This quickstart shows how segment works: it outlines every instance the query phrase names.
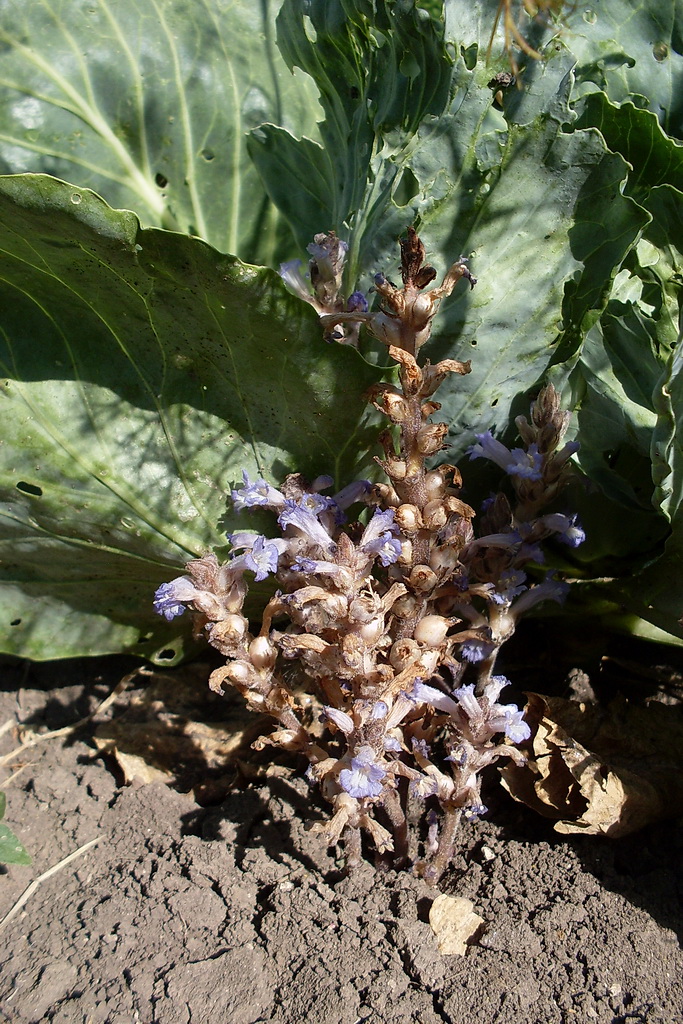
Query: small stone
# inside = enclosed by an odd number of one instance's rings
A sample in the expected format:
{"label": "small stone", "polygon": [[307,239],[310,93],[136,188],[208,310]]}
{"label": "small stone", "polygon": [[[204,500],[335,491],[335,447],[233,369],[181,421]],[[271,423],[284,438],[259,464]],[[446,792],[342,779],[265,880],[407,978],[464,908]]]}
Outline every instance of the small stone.
{"label": "small stone", "polygon": [[494,851],[487,845],[483,845],[481,848],[481,854],[484,861],[490,861],[495,859],[496,855]]}
{"label": "small stone", "polygon": [[452,897],[447,895],[439,895],[430,908],[429,923],[436,937],[439,951],[445,955],[464,955],[467,949],[468,941],[473,939],[485,923],[483,918],[475,913],[473,904],[469,899]]}

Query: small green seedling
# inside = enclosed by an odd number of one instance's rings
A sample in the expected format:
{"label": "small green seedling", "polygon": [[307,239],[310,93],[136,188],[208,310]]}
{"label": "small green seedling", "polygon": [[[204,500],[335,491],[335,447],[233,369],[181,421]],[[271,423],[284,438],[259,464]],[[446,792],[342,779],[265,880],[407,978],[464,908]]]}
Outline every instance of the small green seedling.
{"label": "small green seedling", "polygon": [[[0,823],[0,863],[6,863],[28,865],[32,862],[31,857],[17,837],[7,825]],[[6,797],[4,792],[0,791],[0,821],[4,817],[6,805]]]}

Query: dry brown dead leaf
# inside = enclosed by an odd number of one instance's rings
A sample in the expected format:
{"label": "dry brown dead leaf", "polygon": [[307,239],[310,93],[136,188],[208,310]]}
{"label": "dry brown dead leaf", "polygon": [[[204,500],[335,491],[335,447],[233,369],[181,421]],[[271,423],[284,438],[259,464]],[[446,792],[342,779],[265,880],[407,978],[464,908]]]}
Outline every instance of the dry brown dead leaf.
{"label": "dry brown dead leaf", "polygon": [[528,750],[529,760],[525,767],[511,765],[502,770],[503,783],[513,797],[549,817],[557,819],[555,830],[562,833],[577,833],[619,837],[635,831],[659,819],[676,816],[683,811],[683,705],[667,705],[654,701],[646,705],[635,705],[619,697],[605,707],[530,693],[525,716],[532,729]]}

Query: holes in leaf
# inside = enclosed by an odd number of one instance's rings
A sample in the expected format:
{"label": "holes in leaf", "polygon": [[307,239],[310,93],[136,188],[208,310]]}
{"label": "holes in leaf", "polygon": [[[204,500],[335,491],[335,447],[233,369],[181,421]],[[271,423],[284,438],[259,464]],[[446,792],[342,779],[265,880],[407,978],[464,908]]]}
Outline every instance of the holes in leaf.
{"label": "holes in leaf", "polygon": [[666,60],[669,53],[669,49],[666,43],[661,42],[655,45],[653,49],[653,55],[654,59],[658,62],[662,62]]}
{"label": "holes in leaf", "polygon": [[478,44],[474,43],[467,47],[461,46],[461,54],[466,67],[468,71],[473,71],[476,67],[478,55]]}
{"label": "holes in leaf", "polygon": [[155,182],[158,187],[162,189],[168,185],[168,179],[160,172],[155,175]]}
{"label": "holes in leaf", "polygon": [[205,149],[201,151],[201,157],[207,162],[212,162],[215,158],[215,154],[211,150]]}
{"label": "holes in leaf", "polygon": [[419,192],[419,184],[414,174],[410,168],[406,167],[401,174],[393,194],[393,198],[397,205],[402,207],[408,204]]}
{"label": "holes in leaf", "polygon": [[16,618],[18,619],[15,619],[10,622],[10,626],[17,626],[21,624],[22,620],[21,618]]}
{"label": "holes in leaf", "polygon": [[360,92],[357,86],[351,86],[350,91],[350,98],[353,100],[358,100],[360,97]]}
{"label": "holes in leaf", "polygon": [[38,486],[24,481],[20,481],[16,483],[16,488],[21,491],[28,494],[39,497],[43,495],[43,490]]}
{"label": "holes in leaf", "polygon": [[168,648],[158,652],[157,656],[156,656],[158,660],[167,660],[169,661],[175,658],[176,654],[175,650],[171,648]]}
{"label": "holes in leaf", "polygon": [[491,407],[493,408],[497,406],[499,400],[500,399],[496,398],[491,402]]}

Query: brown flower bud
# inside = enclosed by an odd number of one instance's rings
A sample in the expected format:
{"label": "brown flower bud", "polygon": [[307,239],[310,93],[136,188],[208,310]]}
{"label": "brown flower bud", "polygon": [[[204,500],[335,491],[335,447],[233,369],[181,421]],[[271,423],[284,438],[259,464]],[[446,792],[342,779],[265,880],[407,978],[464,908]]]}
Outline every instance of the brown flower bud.
{"label": "brown flower bud", "polygon": [[242,691],[250,685],[257,678],[253,666],[246,661],[233,661],[213,671],[209,679],[209,687],[214,692],[224,696],[223,683],[227,680]]}
{"label": "brown flower bud", "polygon": [[421,653],[417,661],[422,677],[427,678],[434,674],[437,668],[441,654],[440,650],[435,648],[423,648]]}
{"label": "brown flower bud", "polygon": [[453,465],[444,463],[439,467],[440,471],[447,477],[450,477],[450,485],[452,488],[459,489],[462,487],[463,482],[461,473],[458,467]]}
{"label": "brown flower bud", "polygon": [[515,423],[519,434],[523,442],[528,446],[536,441],[537,435],[537,431],[528,422],[527,418],[522,415],[515,417]]}
{"label": "brown flower bud", "polygon": [[426,565],[415,565],[410,573],[409,584],[413,590],[422,593],[426,593],[434,589],[438,582],[438,578],[432,569]]}
{"label": "brown flower bud", "polygon": [[354,623],[367,623],[374,619],[378,612],[381,606],[380,599],[374,595],[366,594],[362,594],[355,597],[349,604],[348,613],[350,621]]}
{"label": "brown flower bud", "polygon": [[234,657],[242,653],[242,644],[248,629],[248,620],[243,616],[237,613],[231,613],[219,621],[207,624],[206,628],[210,643],[225,655]]}
{"label": "brown flower bud", "polygon": [[433,532],[437,532],[446,524],[448,517],[448,513],[443,500],[438,499],[430,501],[426,504],[423,510],[423,518],[425,527]]}
{"label": "brown flower bud", "polygon": [[436,573],[442,576],[449,574],[455,569],[459,561],[459,551],[455,548],[448,546],[443,547],[434,547],[431,552],[430,557],[430,566]]}
{"label": "brown flower bud", "polygon": [[414,596],[407,594],[397,600],[392,607],[392,613],[398,617],[408,619],[417,614],[419,609],[420,605]]}
{"label": "brown flower bud", "polygon": [[401,671],[413,662],[419,653],[419,644],[413,639],[406,638],[397,641],[393,644],[389,653],[389,660],[392,666],[397,672]]}
{"label": "brown flower bud", "polygon": [[470,361],[463,363],[449,359],[445,359],[434,366],[426,365],[423,369],[423,386],[421,390],[421,394],[426,397],[434,393],[449,373],[456,373],[461,375],[465,375],[469,373],[471,369],[471,365]]}
{"label": "brown flower bud", "polygon": [[401,504],[401,500],[394,488],[389,485],[381,483],[378,483],[373,485],[369,496],[371,500],[367,503],[380,505],[385,508],[390,507],[396,507]]}
{"label": "brown flower bud", "polygon": [[429,647],[437,647],[444,641],[450,625],[450,620],[442,616],[432,614],[426,616],[422,619],[418,623],[414,631],[415,640]]}
{"label": "brown flower bud", "polygon": [[424,421],[428,420],[430,416],[437,412],[441,409],[441,403],[435,402],[426,402],[421,405],[421,412],[422,420]]}
{"label": "brown flower bud", "polygon": [[394,518],[394,522],[402,532],[410,536],[418,532],[422,527],[422,519],[419,510],[415,505],[406,503],[399,506],[396,510]]}
{"label": "brown flower bud", "polygon": [[385,626],[383,616],[379,616],[364,624],[355,630],[357,634],[368,646],[376,644],[384,632]]}
{"label": "brown flower bud", "polygon": [[273,669],[277,658],[277,650],[271,640],[265,636],[259,636],[252,641],[249,647],[249,658],[254,667],[259,670]]}
{"label": "brown flower bud", "polygon": [[469,520],[473,519],[477,513],[467,504],[455,496],[449,495],[444,500],[444,506],[450,514],[455,514]]}
{"label": "brown flower bud", "polygon": [[446,478],[445,473],[440,468],[426,473],[424,479],[424,484],[427,495],[429,501],[435,500],[443,497],[446,489]]}
{"label": "brown flower bud", "polygon": [[418,451],[423,455],[427,456],[435,454],[442,448],[444,438],[448,432],[448,425],[444,423],[438,423],[425,426],[418,431],[416,440]]}
{"label": "brown flower bud", "polygon": [[387,475],[394,480],[401,481],[405,479],[407,468],[405,460],[393,457],[390,457],[380,463]]}
{"label": "brown flower bud", "polygon": [[401,543],[401,554],[398,560],[398,563],[403,566],[409,566],[412,564],[413,556],[413,548],[412,541],[408,540],[403,540]]}
{"label": "brown flower bud", "polygon": [[403,423],[409,415],[409,408],[403,395],[397,388],[383,384],[372,385],[367,394],[368,400],[395,423]]}
{"label": "brown flower bud", "polygon": [[409,396],[413,396],[418,393],[422,384],[422,372],[413,355],[404,349],[391,345],[389,348],[389,355],[398,362],[400,363],[400,378],[404,393]]}

